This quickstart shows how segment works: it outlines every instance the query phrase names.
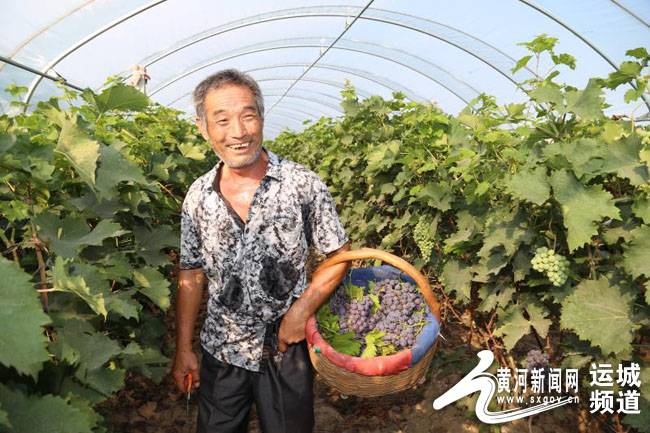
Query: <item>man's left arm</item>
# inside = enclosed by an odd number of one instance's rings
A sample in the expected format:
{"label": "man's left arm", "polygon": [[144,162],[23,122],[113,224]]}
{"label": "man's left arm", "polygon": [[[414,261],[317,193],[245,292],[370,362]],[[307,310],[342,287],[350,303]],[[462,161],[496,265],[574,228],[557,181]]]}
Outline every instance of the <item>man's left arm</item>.
{"label": "man's left arm", "polygon": [[[348,262],[344,262],[325,269],[313,275],[312,280],[303,293],[293,304],[285,315],[281,323],[278,333],[278,342],[279,350],[283,352],[287,349],[287,345],[297,343],[305,339],[305,326],[307,321],[328,298],[338,285],[345,275],[350,266]],[[347,241],[344,245],[337,250],[327,255],[328,258],[351,249]]]}

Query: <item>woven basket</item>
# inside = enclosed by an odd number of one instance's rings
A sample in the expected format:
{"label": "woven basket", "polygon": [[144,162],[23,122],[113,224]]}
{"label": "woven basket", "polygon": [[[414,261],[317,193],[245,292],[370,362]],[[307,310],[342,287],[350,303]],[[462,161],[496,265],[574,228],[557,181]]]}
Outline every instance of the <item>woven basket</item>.
{"label": "woven basket", "polygon": [[[392,374],[371,376],[358,373],[337,365],[316,347],[313,344],[315,334],[320,339],[319,335],[317,329],[307,336],[310,358],[315,370],[322,376],[327,383],[343,394],[364,397],[372,397],[385,395],[402,391],[415,385],[423,378],[427,371],[437,347],[438,340],[429,348],[424,356],[416,363],[408,368]],[[378,259],[397,268],[415,280],[430,311],[440,324],[440,309],[427,279],[415,268],[403,259],[384,251],[367,248],[345,252],[334,256],[322,263],[315,274],[340,263],[366,259]],[[371,362],[382,362],[383,356],[373,358]],[[315,325],[315,317],[309,320]]]}

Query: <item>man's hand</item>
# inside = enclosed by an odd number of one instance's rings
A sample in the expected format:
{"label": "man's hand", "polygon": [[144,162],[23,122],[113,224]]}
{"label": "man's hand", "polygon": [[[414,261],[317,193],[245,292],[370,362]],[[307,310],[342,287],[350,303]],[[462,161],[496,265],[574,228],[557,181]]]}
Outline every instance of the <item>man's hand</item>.
{"label": "man's hand", "polygon": [[178,389],[183,393],[187,392],[187,375],[191,373],[193,381],[193,388],[198,388],[200,384],[199,369],[199,364],[195,353],[191,351],[178,351],[175,355],[172,368],[172,377]]}
{"label": "man's hand", "polygon": [[299,298],[289,309],[281,322],[278,332],[278,348],[281,352],[285,352],[287,348],[287,345],[297,343],[305,339],[305,330],[306,322],[310,315],[308,311],[306,311]]}
{"label": "man's hand", "polygon": [[[287,345],[297,343],[305,339],[305,330],[306,322],[327,299],[335,289],[343,278],[349,267],[349,263],[341,263],[314,274],[311,282],[300,297],[290,308],[285,315],[280,325],[278,332],[278,349],[282,352],[286,351]],[[328,258],[340,253],[351,250],[348,242],[339,249],[327,255]]]}
{"label": "man's hand", "polygon": [[176,352],[172,367],[172,377],[177,387],[183,392],[187,392],[186,376],[191,373],[195,389],[199,384],[199,364],[196,356],[192,349],[192,339],[201,299],[204,284],[206,280],[202,269],[193,269],[191,270],[180,270],[178,288],[176,300]]}

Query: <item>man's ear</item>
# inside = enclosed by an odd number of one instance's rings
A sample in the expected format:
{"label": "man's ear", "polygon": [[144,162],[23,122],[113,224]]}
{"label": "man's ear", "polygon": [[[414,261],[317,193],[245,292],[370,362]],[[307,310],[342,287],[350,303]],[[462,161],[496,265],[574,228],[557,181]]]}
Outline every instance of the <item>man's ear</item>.
{"label": "man's ear", "polygon": [[197,116],[195,119],[195,123],[198,127],[199,131],[206,141],[210,142],[210,140],[207,132],[207,128],[205,124],[201,118]]}

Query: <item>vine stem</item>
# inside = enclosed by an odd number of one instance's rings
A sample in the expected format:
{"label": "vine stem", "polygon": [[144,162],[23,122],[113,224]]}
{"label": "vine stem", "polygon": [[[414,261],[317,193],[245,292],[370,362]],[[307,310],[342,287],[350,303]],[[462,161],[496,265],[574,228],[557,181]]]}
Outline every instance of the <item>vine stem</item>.
{"label": "vine stem", "polygon": [[[42,243],[38,237],[35,225],[32,218],[30,218],[30,222],[32,234],[32,238],[35,247],[37,258],[41,283],[41,290],[39,290],[41,300],[42,308],[45,313],[48,313],[49,309],[49,304],[48,291],[45,261],[44,261],[41,247]],[[31,198],[31,186],[29,182],[27,182],[27,204],[31,207],[32,215],[35,215],[33,201]]]}
{"label": "vine stem", "polygon": [[[41,242],[36,235],[37,234],[33,231],[32,236],[35,246],[38,263],[42,289],[38,290],[40,292],[43,311],[46,313],[49,311],[49,305],[48,292],[53,290],[48,289],[46,279],[45,262],[43,258],[42,251],[40,246]],[[33,226],[32,230],[36,230]]]}

